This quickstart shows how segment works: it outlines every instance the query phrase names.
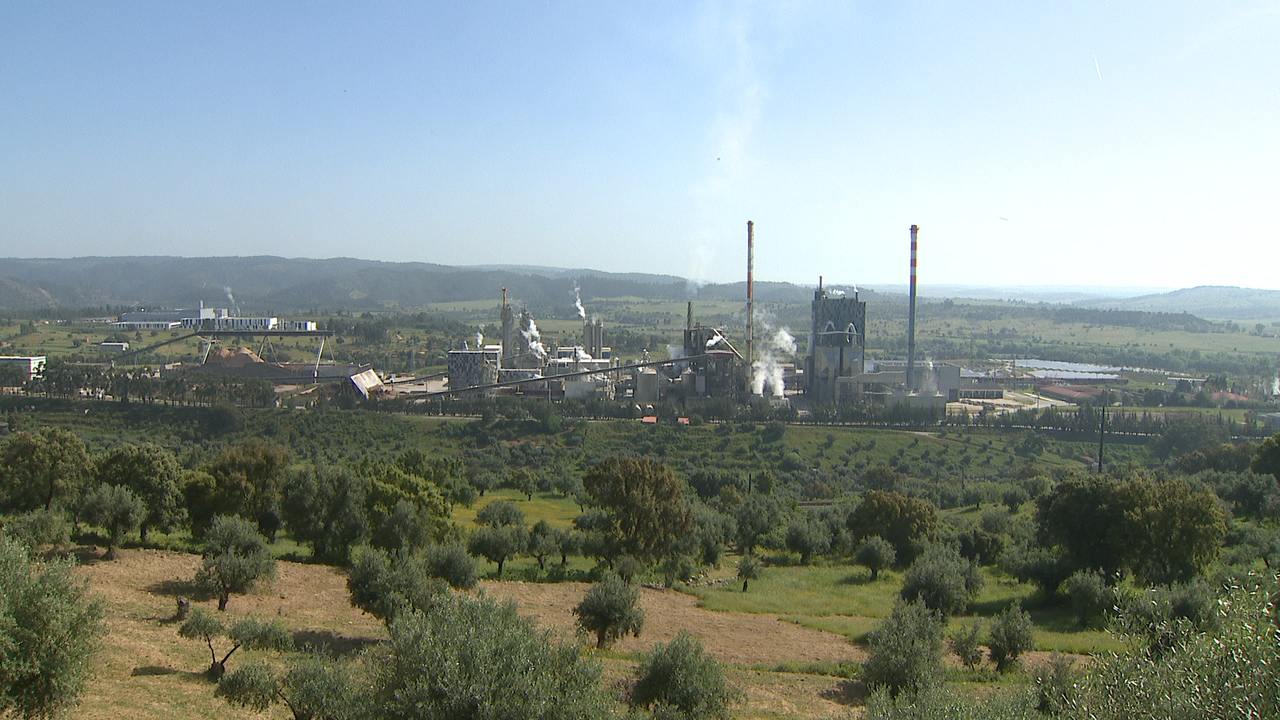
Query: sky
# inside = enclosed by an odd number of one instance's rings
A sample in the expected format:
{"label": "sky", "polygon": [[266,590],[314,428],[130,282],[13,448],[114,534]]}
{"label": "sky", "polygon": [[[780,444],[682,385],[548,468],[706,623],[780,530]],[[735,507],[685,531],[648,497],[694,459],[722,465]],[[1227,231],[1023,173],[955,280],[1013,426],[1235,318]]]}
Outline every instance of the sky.
{"label": "sky", "polygon": [[670,274],[710,282],[739,281],[746,275],[746,222],[755,221],[757,280],[877,284],[906,282],[910,225],[920,225],[920,283],[1000,285],[1239,286],[1280,290],[1280,0],[1012,2],[405,2],[11,2],[0,3],[0,257],[119,255],[342,257],[464,265],[511,264]]}

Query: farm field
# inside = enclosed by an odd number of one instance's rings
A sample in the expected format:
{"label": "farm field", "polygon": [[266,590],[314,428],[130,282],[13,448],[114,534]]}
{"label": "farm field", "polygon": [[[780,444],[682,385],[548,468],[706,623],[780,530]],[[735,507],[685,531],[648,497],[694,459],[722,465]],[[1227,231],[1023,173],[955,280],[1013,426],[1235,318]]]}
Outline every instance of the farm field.
{"label": "farm field", "polygon": [[[831,718],[857,711],[858,691],[841,676],[865,659],[865,652],[845,636],[859,637],[876,622],[876,618],[821,613],[833,609],[883,614],[899,583],[889,572],[872,589],[857,581],[859,570],[846,568],[776,568],[744,594],[735,583],[685,592],[644,588],[640,599],[647,618],[640,638],[627,637],[605,651],[594,650],[576,630],[571,609],[587,591],[587,583],[482,582],[478,591],[499,600],[514,600],[522,612],[563,642],[581,643],[605,665],[606,683],[626,678],[641,654],[683,630],[695,635],[726,667],[730,681],[746,693],[734,715],[740,718]],[[84,565],[78,570],[107,604],[107,632],[92,681],[74,716],[88,720],[127,718],[178,720],[225,716],[232,708],[213,696],[214,686],[203,674],[208,664],[208,649],[202,642],[179,638],[174,617],[176,598],[187,595],[212,611],[213,602],[193,593],[189,583],[199,566],[199,556],[180,552],[142,549],[122,550],[117,561],[101,561],[96,547],[75,548]],[[276,581],[269,587],[232,599],[227,612],[229,619],[248,615],[278,619],[293,632],[296,643],[322,646],[337,654],[354,653],[386,637],[380,622],[349,604],[343,571],[319,565],[281,561]],[[784,614],[775,602],[806,582],[811,589],[828,584],[845,596],[867,596],[844,605],[817,606],[803,600]],[[1116,644],[1101,633],[1072,633],[1089,644],[1110,649]],[[1045,661],[1047,649],[1072,650],[1051,642],[1026,658],[1029,667]],[[239,651],[230,668],[270,656],[260,651]],[[289,715],[278,707],[261,715],[236,713],[240,717],[284,718]]]}
{"label": "farm field", "polygon": [[[640,601],[647,617],[641,637],[628,637],[599,652],[576,629],[572,609],[590,586],[579,582],[545,583],[483,580],[477,592],[517,603],[521,612],[563,642],[579,643],[604,664],[606,683],[626,678],[642,654],[683,630],[697,637],[725,666],[730,680],[746,693],[734,716],[741,718],[838,718],[858,709],[859,689],[844,678],[867,656],[857,642],[887,613],[900,582],[896,573],[887,572],[874,584],[861,569],[841,566],[772,568],[744,594],[736,581],[682,592],[643,587]],[[100,561],[98,547],[76,547],[83,564],[79,571],[107,604],[107,633],[93,679],[75,715],[90,720],[126,717],[182,720],[226,715],[231,707],[213,696],[214,685],[204,676],[209,651],[202,642],[179,638],[174,615],[177,597],[192,597],[195,605],[212,609],[213,601],[194,593],[190,581],[199,566],[199,556],[175,551],[127,549],[114,561]],[[354,653],[386,637],[381,622],[350,605],[342,570],[315,564],[280,562],[276,581],[268,587],[232,599],[227,612],[229,619],[248,615],[281,620],[300,644],[310,643],[340,654]],[[1036,613],[1038,650],[1026,656],[1028,668],[1045,662],[1050,651],[1069,653],[1122,650],[1117,639],[1098,631],[1066,632],[1047,630],[1041,613]],[[976,604],[982,614],[993,612],[1019,591],[998,581]],[[991,683],[973,683],[950,657],[952,682],[979,689]],[[268,657],[264,652],[239,651],[229,667]],[[253,717],[288,717],[278,708]],[[1018,674],[1002,683],[1026,681]],[[716,574],[730,576],[731,567]]]}
{"label": "farm field", "polygon": [[[181,720],[227,716],[233,708],[212,695],[215,686],[202,675],[208,664],[208,648],[201,642],[179,638],[173,616],[177,597],[191,594],[187,582],[198,569],[199,556],[167,551],[125,550],[113,563],[96,560],[96,549],[78,548],[86,563],[79,571],[107,602],[107,633],[93,679],[74,716],[88,720],[144,719]],[[703,639],[710,651],[731,667],[730,680],[746,691],[747,699],[736,716],[746,718],[803,717],[822,718],[842,716],[849,701],[841,695],[841,678],[757,669],[789,664],[833,664],[860,660],[861,652],[836,634],[801,627],[769,615],[713,612],[696,607],[696,598],[678,592],[645,589],[641,599],[648,618],[641,638],[628,638],[599,656],[606,666],[606,681],[624,678],[635,664],[634,656],[684,629]],[[281,562],[276,582],[265,590],[233,599],[227,611],[230,618],[248,615],[277,618],[293,631],[296,642],[322,645],[337,653],[351,653],[380,640],[385,634],[380,621],[350,606],[342,572],[326,566]],[[571,611],[588,587],[580,583],[542,584],[484,581],[479,590],[495,598],[516,600],[522,614],[534,618],[562,641],[579,642],[573,628]],[[231,660],[230,668],[264,657],[263,652],[240,651]],[[279,707],[260,715],[233,710],[236,717],[288,718],[288,714]],[[211,600],[193,603],[211,608]]]}

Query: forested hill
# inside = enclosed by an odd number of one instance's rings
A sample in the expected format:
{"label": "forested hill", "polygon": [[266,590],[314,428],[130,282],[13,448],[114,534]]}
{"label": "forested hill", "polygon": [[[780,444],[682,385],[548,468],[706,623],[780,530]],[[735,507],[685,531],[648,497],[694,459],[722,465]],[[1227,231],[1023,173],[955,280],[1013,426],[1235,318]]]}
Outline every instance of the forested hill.
{"label": "forested hill", "polygon": [[351,310],[414,309],[436,302],[497,300],[505,286],[512,300],[535,307],[572,304],[575,281],[584,296],[684,297],[690,290],[681,278],[656,276],[642,278],[585,271],[574,277],[548,275],[503,268],[462,268],[422,263],[389,263],[342,258],[319,260],[263,256],[226,258],[129,257],[56,259],[8,259],[1,261],[0,306],[12,310],[93,305],[191,307],[199,303],[221,307],[231,304],[230,295],[243,312],[283,312],[314,308],[322,311]]}
{"label": "forested hill", "polygon": [[[676,276],[508,265],[461,267],[424,263],[393,263],[344,258],[314,259],[259,256],[210,258],[149,257],[94,257],[63,259],[0,259],[0,310],[15,312],[52,308],[75,309],[87,307],[192,307],[201,302],[216,307],[237,306],[242,313],[313,311],[321,313],[392,310],[415,311],[435,302],[497,302],[505,286],[514,305],[527,305],[537,313],[574,314],[575,286],[587,305],[592,299],[629,298],[644,300],[745,300],[745,283],[700,284]],[[1062,298],[1064,307],[1194,315],[1219,320],[1280,320],[1280,292],[1229,287],[1199,287],[1154,295],[1120,298]],[[813,287],[783,282],[757,281],[754,288],[757,300],[767,303],[808,303],[813,297]],[[895,285],[880,290],[861,288],[862,299],[875,303],[898,303],[906,300]],[[1009,288],[1008,300],[1037,300],[1029,288]],[[968,297],[959,286],[947,286],[957,298]]]}
{"label": "forested hill", "polygon": [[[0,308],[12,311],[54,307],[123,306],[192,307],[203,301],[208,306],[227,307],[231,296],[242,312],[284,312],[313,309],[320,311],[415,310],[431,303],[484,301],[497,302],[504,287],[515,304],[526,304],[535,310],[573,308],[575,286],[583,299],[629,297],[643,299],[744,299],[744,284],[701,285],[673,276],[513,266],[458,267],[421,263],[390,263],[342,258],[319,260],[263,256],[226,258],[108,257],[61,259],[0,259]],[[758,283],[756,296],[764,302],[793,302],[811,300],[813,289],[786,283]]]}

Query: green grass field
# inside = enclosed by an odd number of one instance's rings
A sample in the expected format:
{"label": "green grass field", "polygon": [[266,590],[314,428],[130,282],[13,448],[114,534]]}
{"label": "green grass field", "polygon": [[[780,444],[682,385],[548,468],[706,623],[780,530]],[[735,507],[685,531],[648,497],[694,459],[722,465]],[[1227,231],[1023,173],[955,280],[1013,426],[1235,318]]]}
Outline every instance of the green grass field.
{"label": "green grass field", "polygon": [[[875,582],[870,581],[870,572],[861,567],[840,565],[769,567],[762,578],[752,581],[747,592],[742,592],[740,582],[710,587],[685,588],[686,592],[698,596],[701,606],[715,611],[777,614],[785,621],[846,636],[851,642],[862,643],[870,632],[892,611],[902,585],[901,574],[883,570]],[[987,569],[984,589],[974,601],[970,614],[951,618],[948,633],[955,633],[975,617],[989,619],[1015,601],[1021,601],[1028,608],[1036,627],[1036,643],[1039,650],[1081,654],[1121,651],[1124,641],[1108,632],[1078,628],[1069,607],[1036,608],[1033,587],[1015,582],[997,571]]]}

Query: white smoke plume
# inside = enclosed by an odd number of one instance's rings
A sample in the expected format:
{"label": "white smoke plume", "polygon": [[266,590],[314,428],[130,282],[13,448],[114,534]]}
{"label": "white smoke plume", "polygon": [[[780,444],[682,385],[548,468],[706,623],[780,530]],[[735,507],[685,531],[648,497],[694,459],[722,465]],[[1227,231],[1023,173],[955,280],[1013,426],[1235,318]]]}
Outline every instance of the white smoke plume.
{"label": "white smoke plume", "polygon": [[[797,347],[796,343],[787,326],[774,330],[771,323],[772,315],[763,310],[758,310],[755,315],[755,324],[761,331],[761,336],[769,338],[758,344],[759,359],[753,361],[752,392],[757,395],[765,395],[767,390],[772,397],[782,397],[784,393],[784,379],[783,364],[796,353]],[[767,337],[770,331],[774,331],[771,337]]]}
{"label": "white smoke plume", "polygon": [[224,286],[224,291],[231,307],[231,311],[237,316],[239,316],[239,309],[233,296],[232,289],[228,286]]}
{"label": "white smoke plume", "polygon": [[483,345],[484,337],[482,332],[477,331],[475,336],[476,344],[477,349],[482,349]]}
{"label": "white smoke plume", "polygon": [[709,339],[706,343],[705,347],[707,351],[719,344],[724,340],[723,336],[717,334]]}
{"label": "white smoke plume", "polygon": [[587,316],[586,315],[584,307],[582,304],[580,294],[580,287],[575,283],[573,289],[575,300],[575,306],[581,319],[585,321]]}
{"label": "white smoke plume", "polygon": [[842,297],[846,294],[844,290],[836,288],[830,288],[829,291],[830,294],[836,297]]}
{"label": "white smoke plume", "polygon": [[520,331],[528,347],[529,351],[533,353],[541,359],[545,359],[548,355],[547,351],[540,340],[540,334],[532,317],[527,317],[527,326]]}

